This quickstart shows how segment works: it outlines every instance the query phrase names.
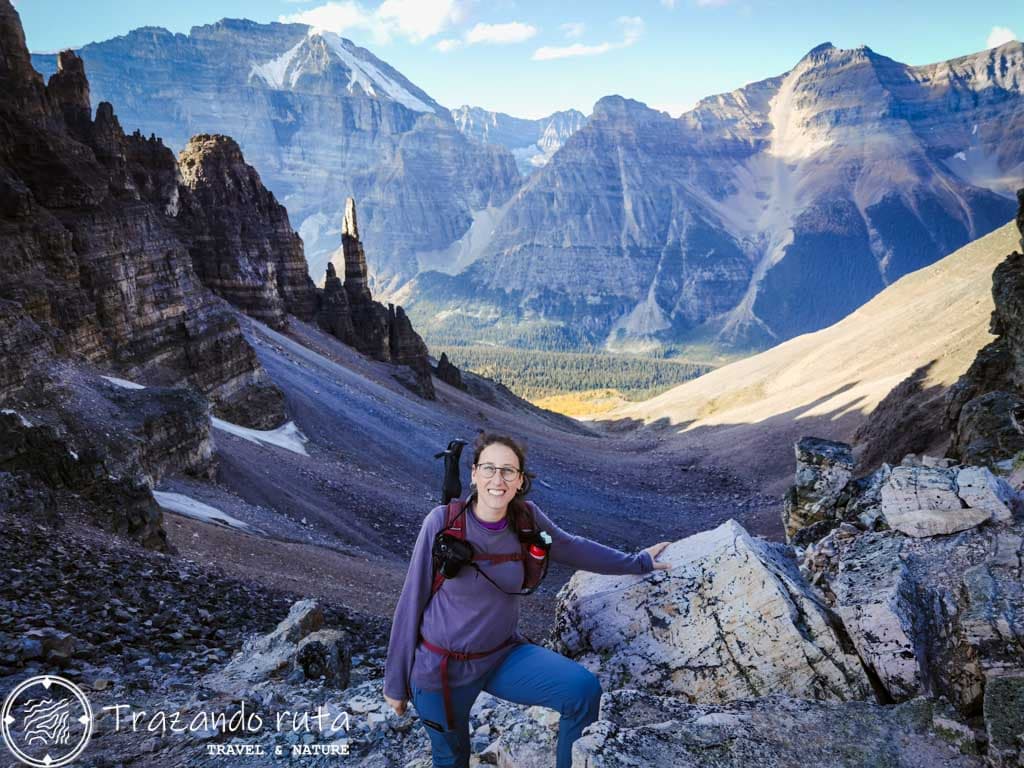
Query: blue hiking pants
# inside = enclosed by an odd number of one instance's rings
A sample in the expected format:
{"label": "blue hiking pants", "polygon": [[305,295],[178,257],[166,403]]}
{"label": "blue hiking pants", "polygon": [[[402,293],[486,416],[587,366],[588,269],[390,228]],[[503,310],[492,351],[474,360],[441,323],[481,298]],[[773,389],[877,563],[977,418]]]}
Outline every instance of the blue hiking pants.
{"label": "blue hiking pants", "polygon": [[423,721],[429,720],[443,728],[447,727],[442,691],[426,691],[412,685],[412,701],[431,741],[434,766],[454,766],[468,768],[470,756],[469,713],[479,693],[484,690],[499,698],[523,705],[540,705],[558,711],[561,715],[557,748],[557,768],[571,768],[571,747],[586,726],[597,720],[601,693],[600,683],[594,675],[579,664],[541,646],[524,644],[514,648],[498,666],[486,675],[465,685],[451,689],[454,729],[441,731]]}

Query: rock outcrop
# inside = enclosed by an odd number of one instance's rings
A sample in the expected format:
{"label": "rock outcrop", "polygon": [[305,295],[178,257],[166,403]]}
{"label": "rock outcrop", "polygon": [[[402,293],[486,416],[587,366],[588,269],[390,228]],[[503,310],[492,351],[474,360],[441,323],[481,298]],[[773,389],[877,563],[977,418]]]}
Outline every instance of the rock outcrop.
{"label": "rock outcrop", "polygon": [[[804,546],[802,570],[840,618],[857,652],[886,700],[905,701],[917,696],[946,697],[967,717],[983,713],[985,688],[993,679],[1024,674],[1024,510],[1020,493],[985,466],[955,466],[950,459],[908,456],[900,467],[883,466],[866,478],[851,480],[839,491],[821,495],[820,517],[832,525],[813,522],[792,537]],[[816,485],[806,481],[824,462],[815,459],[798,465],[797,485]],[[826,456],[845,455],[842,445],[829,445]]]}
{"label": "rock outcrop", "polygon": [[434,368],[434,374],[441,380],[450,385],[460,389],[467,389],[466,385],[463,381],[461,371],[451,362],[443,351],[437,364]]}
{"label": "rock outcrop", "polygon": [[188,245],[193,266],[201,281],[213,291],[252,316],[278,328],[285,324],[287,313],[309,322],[314,317],[317,303],[315,287],[309,275],[301,240],[291,227],[286,210],[264,186],[256,170],[246,163],[236,142],[228,136],[202,134],[193,137],[177,158],[184,188],[177,217]]}
{"label": "rock outcrop", "polygon": [[912,539],[892,530],[849,537],[835,536],[822,547],[834,553],[815,568],[825,577],[822,583],[864,663],[875,673],[889,697],[898,702],[917,695],[944,696],[966,715],[981,714],[985,687],[993,678],[1024,673],[1024,586],[1021,559],[1024,555],[1024,524],[1020,521],[980,526],[954,535]]}
{"label": "rock outcrop", "polygon": [[[9,473],[25,486],[24,496],[49,498],[50,513],[61,517],[66,506],[81,509],[108,530],[134,538],[150,548],[167,549],[161,512],[149,490],[167,473],[183,471],[193,475],[210,476],[213,466],[209,402],[192,390],[180,388],[125,389],[66,361],[33,372],[30,382],[0,411],[0,472]],[[8,503],[20,504],[15,494]]]}
{"label": "rock outcrop", "polygon": [[[188,384],[212,399],[216,410],[233,411],[233,418],[239,421],[239,405],[253,401],[253,393],[275,393],[234,318],[199,282],[187,251],[166,212],[171,200],[156,206],[152,199],[166,194],[167,170],[175,164],[169,152],[138,137],[125,137],[109,104],[100,103],[94,120],[86,120],[89,89],[80,60],[71,52],[63,54],[51,89],[31,70],[18,15],[4,0],[0,34],[13,45],[0,60],[0,130],[6,138],[0,149],[0,295],[11,305],[2,313],[16,332],[5,343],[3,397],[25,379],[32,361],[46,355],[70,355],[153,384]],[[281,421],[280,394],[256,398],[262,410],[248,415],[251,424]]]}
{"label": "rock outcrop", "polygon": [[324,678],[326,687],[341,689],[348,687],[351,662],[351,655],[344,632],[324,628],[324,613],[314,600],[307,599],[294,603],[287,616],[271,634],[249,638],[238,654],[222,669],[208,676],[203,682],[212,689],[232,695],[249,694],[267,684],[289,678],[294,682]]}
{"label": "rock outcrop", "polygon": [[805,437],[795,444],[797,467],[795,483],[784,500],[783,521],[786,536],[789,541],[800,529],[832,519],[829,514],[839,505],[842,495],[852,478],[856,463],[850,446],[843,443],[810,437]]}
{"label": "rock outcrop", "polygon": [[[0,0],[0,83],[0,310],[0,410],[4,410],[4,446],[0,470],[5,475],[6,507],[31,511],[41,503],[60,519],[67,512],[82,512],[111,530],[159,550],[168,546],[151,488],[165,474],[180,471],[207,475],[211,470],[210,409],[232,422],[255,427],[277,426],[283,419],[283,398],[260,365],[230,309],[199,282],[174,215],[180,202],[175,157],[155,137],[125,136],[110,104],[101,102],[92,118],[89,85],[81,59],[68,50],[59,56],[59,68],[47,86],[31,68],[19,17],[7,0]],[[117,388],[99,378],[100,370],[151,385],[143,392]]]}
{"label": "rock outcrop", "polygon": [[[947,394],[947,420],[953,435],[949,455],[966,462],[990,464],[1013,456],[1024,449],[1024,322],[1024,254],[1014,251],[993,272],[992,293],[995,305],[990,322],[990,332],[998,337],[979,352],[973,364]],[[1024,236],[1024,189],[1018,191],[1019,210],[1017,220],[1018,227]]]}
{"label": "rock outcrop", "polygon": [[871,686],[840,625],[803,580],[789,548],[753,538],[733,521],[673,544],[660,557],[674,568],[646,578],[602,576],[578,573],[560,593],[555,632],[557,649],[591,669],[600,679],[605,690],[626,687],[679,695],[693,702],[718,703],[779,693],[819,700],[845,700],[871,698]]}
{"label": "rock outcrop", "polygon": [[794,485],[787,494],[783,507],[783,520],[788,541],[802,547],[819,540],[843,522],[855,524],[863,529],[893,528],[908,536],[923,537],[954,533],[971,528],[987,520],[1007,521],[1022,502],[1006,481],[985,467],[956,465],[949,459],[908,455],[900,466],[894,467],[884,464],[870,475],[854,480],[852,447],[847,444],[813,438],[803,438],[796,444],[797,468]]}
{"label": "rock outcrop", "polygon": [[867,702],[819,703],[778,696],[723,705],[691,704],[683,700],[623,689],[603,697],[600,718],[573,747],[573,764],[590,768],[615,768],[626,765],[673,766],[677,768],[744,768],[755,765],[795,768],[814,765],[835,768],[861,768],[865,766],[980,768],[986,765],[969,728],[947,714],[940,705],[920,699],[890,708]]}
{"label": "rock outcrop", "polygon": [[[374,301],[370,292],[367,263],[359,232],[354,198],[348,198],[342,225],[342,245],[328,264],[317,319],[320,326],[360,352],[374,359],[408,367],[411,374],[396,373],[395,379],[427,399],[435,398],[427,346],[416,332],[402,307]],[[345,276],[343,281],[338,277],[339,271]]]}

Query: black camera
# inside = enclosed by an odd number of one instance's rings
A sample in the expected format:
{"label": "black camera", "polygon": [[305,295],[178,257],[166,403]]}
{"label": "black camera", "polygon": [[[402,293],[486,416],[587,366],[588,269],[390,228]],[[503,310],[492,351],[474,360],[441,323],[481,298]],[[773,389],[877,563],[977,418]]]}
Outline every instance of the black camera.
{"label": "black camera", "polygon": [[455,578],[463,566],[470,564],[473,558],[473,549],[471,544],[442,531],[435,537],[432,548],[432,555],[435,571],[439,571],[446,579]]}

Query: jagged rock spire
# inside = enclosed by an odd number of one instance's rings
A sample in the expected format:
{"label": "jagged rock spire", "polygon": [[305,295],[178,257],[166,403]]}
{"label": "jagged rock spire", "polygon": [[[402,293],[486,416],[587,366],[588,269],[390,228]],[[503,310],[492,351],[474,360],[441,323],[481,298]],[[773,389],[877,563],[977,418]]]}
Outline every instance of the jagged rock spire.
{"label": "jagged rock spire", "polygon": [[19,15],[9,0],[0,0],[0,90],[4,95],[5,102],[14,106],[30,119],[39,119],[46,116],[47,110],[43,80],[32,66]]}
{"label": "jagged rock spire", "polygon": [[347,197],[342,230],[343,235],[348,235],[358,240],[359,237],[354,197]]}
{"label": "jagged rock spire", "polygon": [[351,303],[356,304],[372,301],[368,283],[368,272],[363,247],[359,239],[354,197],[349,197],[346,202],[346,206],[342,226],[342,248],[345,267],[344,287]]}
{"label": "jagged rock spire", "polygon": [[58,55],[57,70],[50,78],[47,88],[47,93],[56,114],[62,117],[69,131],[81,141],[88,142],[92,116],[90,90],[82,59],[71,50],[64,50]]}

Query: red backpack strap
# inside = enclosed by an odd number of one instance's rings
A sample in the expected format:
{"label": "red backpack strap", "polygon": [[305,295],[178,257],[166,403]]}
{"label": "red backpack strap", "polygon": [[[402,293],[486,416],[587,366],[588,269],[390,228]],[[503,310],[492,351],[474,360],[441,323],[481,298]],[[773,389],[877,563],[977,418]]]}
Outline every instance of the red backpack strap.
{"label": "red backpack strap", "polygon": [[529,540],[539,531],[534,510],[530,502],[523,501],[521,505],[517,505],[519,511],[514,516],[517,533],[520,539],[521,549],[521,557],[524,563],[524,576],[523,589],[532,590],[539,586],[547,572],[548,556],[543,561],[539,561],[531,555],[529,551],[530,545]]}
{"label": "red backpack strap", "polygon": [[[464,501],[454,498],[447,506],[445,516],[445,524],[442,531],[461,541],[465,541],[466,531],[465,515],[462,514],[464,507]],[[434,575],[431,593],[435,593],[440,589],[445,577],[437,570]]]}
{"label": "red backpack strap", "polygon": [[[536,532],[537,528],[532,506],[527,501],[523,501],[518,507],[517,513],[513,516],[517,534],[521,540],[526,535],[530,535]],[[527,556],[528,544],[522,543],[522,549],[524,558]]]}

